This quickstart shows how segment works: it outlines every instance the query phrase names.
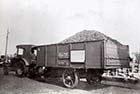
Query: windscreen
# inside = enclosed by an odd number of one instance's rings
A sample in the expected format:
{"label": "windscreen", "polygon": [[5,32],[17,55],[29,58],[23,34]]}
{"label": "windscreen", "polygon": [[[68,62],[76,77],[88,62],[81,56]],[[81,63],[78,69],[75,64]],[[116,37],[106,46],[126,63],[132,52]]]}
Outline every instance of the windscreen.
{"label": "windscreen", "polygon": [[17,51],[17,55],[23,55],[24,51],[24,49],[22,48],[18,48]]}

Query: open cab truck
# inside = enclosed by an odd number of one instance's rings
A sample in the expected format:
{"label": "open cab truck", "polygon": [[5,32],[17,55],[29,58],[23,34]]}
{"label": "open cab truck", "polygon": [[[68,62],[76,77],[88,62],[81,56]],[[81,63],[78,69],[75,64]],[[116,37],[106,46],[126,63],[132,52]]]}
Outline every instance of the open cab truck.
{"label": "open cab truck", "polygon": [[[17,48],[17,57],[13,58],[13,61],[11,60],[12,61],[16,71],[17,75],[21,76],[27,74],[32,77],[37,76],[42,76],[46,78],[54,78],[58,77],[62,78],[64,86],[68,87],[69,88],[73,88],[77,86],[80,78],[86,78],[86,79],[89,84],[96,83],[100,82],[102,79],[102,74],[103,74],[105,70],[114,70],[120,68],[129,68],[129,49],[128,45],[125,45],[117,44],[109,40],[97,40],[95,41],[88,41],[80,42],[66,43],[62,44],[62,43],[47,45],[41,45],[37,46],[29,45],[18,45]],[[20,53],[19,49],[23,49]]]}

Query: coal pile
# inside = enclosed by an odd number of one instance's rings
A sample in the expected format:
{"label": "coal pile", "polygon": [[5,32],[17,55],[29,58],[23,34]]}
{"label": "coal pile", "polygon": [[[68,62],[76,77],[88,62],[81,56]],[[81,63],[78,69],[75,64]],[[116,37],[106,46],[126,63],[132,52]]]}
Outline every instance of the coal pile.
{"label": "coal pile", "polygon": [[121,43],[116,40],[111,38],[108,36],[107,36],[104,34],[98,31],[92,30],[84,30],[80,32],[79,32],[72,36],[60,42],[61,43],[68,43],[77,42],[90,41],[101,40],[105,39],[103,40],[110,40],[116,44],[119,45],[123,45]]}

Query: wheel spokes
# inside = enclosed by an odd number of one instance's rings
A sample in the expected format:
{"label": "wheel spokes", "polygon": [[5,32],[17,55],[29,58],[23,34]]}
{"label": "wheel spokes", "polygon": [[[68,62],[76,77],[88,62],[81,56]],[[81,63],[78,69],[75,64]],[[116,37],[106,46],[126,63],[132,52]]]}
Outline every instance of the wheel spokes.
{"label": "wheel spokes", "polygon": [[72,86],[74,84],[74,80],[75,80],[72,75],[68,75],[68,73],[65,77],[65,83],[70,86]]}
{"label": "wheel spokes", "polygon": [[65,82],[69,87],[73,85],[74,83],[72,79],[66,79]]}
{"label": "wheel spokes", "polygon": [[72,88],[76,87],[79,81],[77,73],[72,70],[65,70],[63,74],[63,82],[66,87],[71,88]]}

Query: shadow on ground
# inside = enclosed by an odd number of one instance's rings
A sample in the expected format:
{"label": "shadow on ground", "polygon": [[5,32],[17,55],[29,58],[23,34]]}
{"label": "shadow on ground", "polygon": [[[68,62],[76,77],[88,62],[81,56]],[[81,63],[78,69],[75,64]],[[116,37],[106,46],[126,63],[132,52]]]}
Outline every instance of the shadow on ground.
{"label": "shadow on ground", "polygon": [[[111,87],[113,86],[114,87],[124,88],[129,89],[139,90],[140,88],[140,87],[139,83],[135,84],[123,82],[117,82],[107,81],[103,80],[102,82],[97,84],[93,85],[88,84],[86,81],[80,81],[79,85],[74,89],[79,89],[88,91],[100,89]],[[42,79],[33,79],[39,81],[40,82],[49,84],[56,85],[61,87],[66,88],[63,84],[62,79],[56,79],[52,78],[54,79],[50,78],[51,79],[44,79],[46,80]]]}
{"label": "shadow on ground", "polygon": [[[140,88],[140,87],[139,83],[133,83],[123,82],[125,81],[120,82],[108,81],[104,80],[100,83],[96,84],[92,85],[94,84],[89,84],[85,81],[80,81],[79,84],[75,89],[79,89],[88,91],[100,89],[111,87],[113,86],[114,87],[124,88],[129,89],[139,90]],[[56,85],[61,87],[66,88],[63,84],[62,79],[57,79],[52,78],[48,79],[33,79],[43,83],[51,84]]]}
{"label": "shadow on ground", "polygon": [[[90,85],[85,81],[80,81],[79,85],[74,89],[77,89],[84,90],[88,91],[102,89],[110,87],[116,87],[130,89],[136,90],[140,90],[140,83],[134,83],[136,84],[125,82],[121,81],[123,82],[108,81],[104,80],[100,83],[95,85]],[[36,81],[41,83],[45,85],[45,83],[47,84],[54,85],[61,88],[67,89],[68,88],[64,87],[62,80],[63,79],[56,79],[52,78],[46,79],[34,78],[36,79],[30,79],[32,80],[36,80]],[[9,82],[11,78],[8,77],[16,78],[20,78],[18,77],[14,77],[15,75],[14,73],[8,74],[13,76],[7,76],[5,77],[3,74],[1,69],[0,76],[0,81],[1,87],[4,83],[8,83],[6,79],[5,81],[5,78],[7,79],[7,77]],[[20,79],[23,80],[24,83],[24,79]],[[19,81],[21,80],[19,79],[18,79]],[[25,79],[26,80],[29,78]]]}

